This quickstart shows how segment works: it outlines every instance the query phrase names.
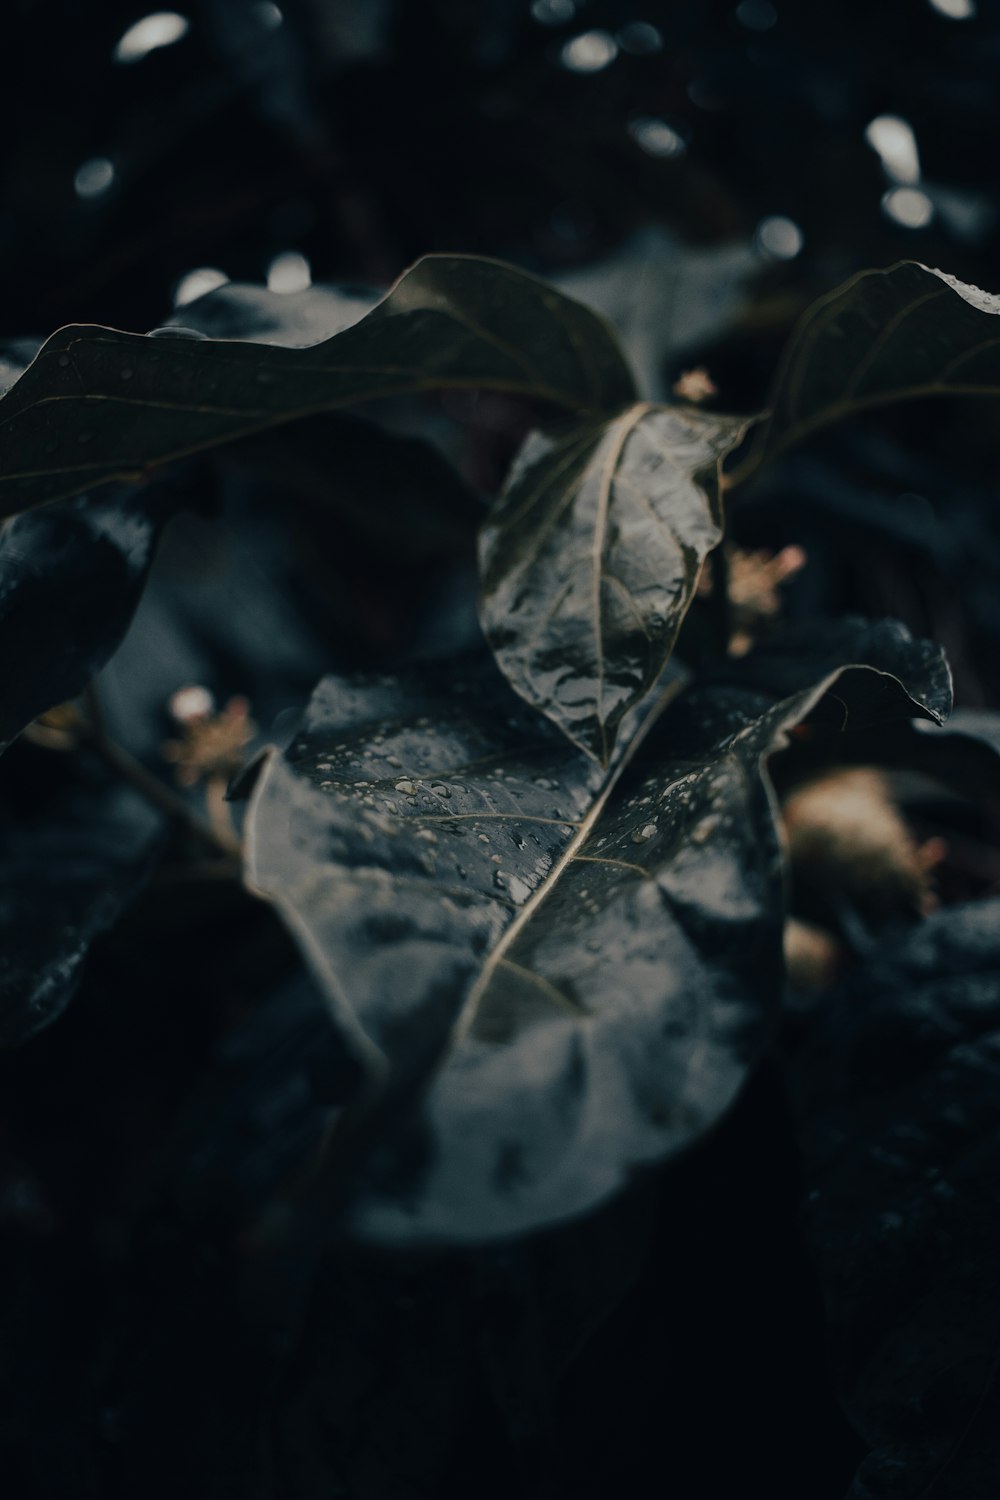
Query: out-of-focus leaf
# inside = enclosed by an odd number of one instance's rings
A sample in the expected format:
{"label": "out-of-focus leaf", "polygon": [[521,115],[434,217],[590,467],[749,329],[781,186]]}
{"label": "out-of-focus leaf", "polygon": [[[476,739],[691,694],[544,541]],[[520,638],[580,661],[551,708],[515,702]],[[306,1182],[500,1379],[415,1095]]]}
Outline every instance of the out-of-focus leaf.
{"label": "out-of-focus leaf", "polygon": [[12,385],[35,356],[41,346],[42,340],[27,338],[15,338],[0,341],[0,395]]}
{"label": "out-of-focus leaf", "polygon": [[176,330],[179,338],[183,329],[190,329],[216,340],[246,341],[292,348],[303,348],[334,336],[352,326],[373,309],[379,300],[378,293],[359,290],[342,290],[334,286],[314,285],[297,292],[279,294],[257,284],[229,282],[180,307],[164,327]]}
{"label": "out-of-focus leaf", "polygon": [[1000,324],[992,322],[1000,311],[1000,298],[916,262],[902,262],[884,270],[863,272],[811,306],[795,330],[779,367],[767,419],[757,433],[755,459],[770,459],[828,424],[865,410],[903,400],[936,395],[1000,395]]}
{"label": "out-of-focus leaf", "polygon": [[597,315],[536,278],[499,262],[468,257],[429,256],[414,265],[369,315],[330,338],[302,349],[200,338],[157,339],[98,327],[72,326],[56,332],[0,402],[0,515],[76,493],[103,480],[128,477],[175,458],[296,417],[376,398],[434,388],[502,390],[573,412],[612,411],[634,398],[633,380],[611,331]]}
{"label": "out-of-focus leaf", "polygon": [[56,1019],[73,996],[91,940],[110,926],[137,893],[163,831],[163,817],[134,790],[108,781],[104,772],[49,753],[54,790],[35,807],[33,798],[7,780],[0,792],[4,816],[0,820],[0,1045],[18,1044]]}
{"label": "out-of-focus leaf", "polygon": [[867,704],[872,675],[885,685],[880,710],[935,713],[921,650],[902,679],[878,674],[879,646],[858,633],[854,644],[877,668],[815,674],[809,687],[782,700],[721,687],[690,692],[651,732],[662,749],[648,765],[603,778],[592,760],[519,705],[487,669],[463,679],[322,683],[287,760],[274,754],[256,786],[248,816],[248,879],[275,901],[316,970],[338,1025],[372,1075],[373,1118],[398,1116],[400,1101],[417,1100],[416,1111],[379,1143],[354,1187],[348,1221],[362,1238],[397,1242],[476,1241],[518,1233],[580,1214],[621,1188],[635,1170],[688,1148],[723,1114],[770,1038],[781,981],[782,872],[779,843],[761,763],[834,684],[839,701]]}
{"label": "out-of-focus leaf", "polygon": [[473,557],[475,531],[484,506],[435,447],[419,439],[389,432],[371,422],[338,414],[326,414],[249,438],[226,453],[233,467],[261,498],[271,495],[279,499],[283,513],[295,512],[314,548],[320,541],[324,516],[333,519],[340,552],[345,551],[345,537],[364,539],[379,560],[400,555],[414,566],[447,556]]}
{"label": "out-of-focus leaf", "polygon": [[643,389],[655,399],[666,398],[664,375],[668,355],[671,361],[721,335],[746,300],[748,283],[759,268],[759,259],[748,242],[690,246],[660,227],[648,227],[636,233],[610,257],[597,263],[562,273],[556,281],[563,290],[602,312],[616,328]]}
{"label": "out-of-focus leaf", "polygon": [[848,1416],[872,1448],[850,1491],[851,1500],[971,1500],[993,1494],[1000,1460],[1000,1390],[997,1380],[1000,1320],[1000,901],[990,899],[941,910],[876,954],[816,1011],[802,1046],[791,1062],[792,1095],[800,1125],[806,1192],[806,1224],[821,1278],[831,1331],[835,1372]]}
{"label": "out-of-focus leaf", "polygon": [[83,496],[12,519],[0,535],[0,750],[40,713],[78,694],[108,660],[126,632],[145,585],[167,509],[164,498],[133,490],[114,495]]}
{"label": "out-of-focus leaf", "polygon": [[718,466],[746,428],[743,419],[639,403],[609,423],[575,429],[555,441],[536,435],[527,444],[497,506],[483,529],[480,553],[483,579],[480,612],[484,632],[505,675],[527,701],[546,713],[572,739],[607,765],[623,715],[651,688],[666,663],[694,592],[705,556],[722,539]]}

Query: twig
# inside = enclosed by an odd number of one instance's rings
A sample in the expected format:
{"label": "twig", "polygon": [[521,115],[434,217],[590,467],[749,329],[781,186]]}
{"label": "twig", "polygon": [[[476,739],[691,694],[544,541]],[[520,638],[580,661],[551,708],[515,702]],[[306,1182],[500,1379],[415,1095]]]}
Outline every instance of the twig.
{"label": "twig", "polygon": [[108,735],[103,710],[95,684],[91,683],[84,692],[89,718],[85,740],[103,760],[110,767],[153,805],[190,832],[228,857],[239,857],[242,851],[240,841],[230,827],[218,827],[201,817],[182,796],[174,791]]}

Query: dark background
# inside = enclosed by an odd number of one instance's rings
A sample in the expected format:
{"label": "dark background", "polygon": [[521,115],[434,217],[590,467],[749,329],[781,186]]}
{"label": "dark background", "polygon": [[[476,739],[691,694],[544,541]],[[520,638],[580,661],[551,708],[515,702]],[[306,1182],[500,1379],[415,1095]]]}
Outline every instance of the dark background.
{"label": "dark background", "polygon": [[[276,923],[232,889],[147,893],[124,928],[98,945],[68,1016],[0,1066],[0,1208],[5,1340],[0,1359],[0,1482],[15,1500],[174,1495],[309,1500],[330,1496],[695,1494],[843,1495],[864,1448],[839,1410],[827,1375],[819,1293],[796,1228],[798,1173],[780,1087],[766,1073],[731,1121],[653,1206],[644,1270],[534,1426],[503,1408],[449,1308],[472,1305],[481,1327],[503,1326],[516,1278],[537,1276],[543,1303],[573,1276],[573,1246],[551,1239],[541,1271],[457,1258],[401,1271],[337,1258],[320,1273],[258,1256],[260,1219],[275,1183],[286,1180],[323,1126],[324,1045],[315,1002]],[[42,336],[70,321],[145,331],[165,321],[183,278],[200,267],[260,283],[284,253],[305,257],[312,279],[380,287],[428,250],[484,252],[556,277],[638,268],[656,285],[656,257],[676,260],[711,299],[715,266],[725,270],[725,314],[674,348],[660,303],[637,307],[629,330],[664,381],[706,362],[727,409],[759,410],[781,345],[802,308],[855,271],[912,257],[1000,291],[999,6],[956,20],[923,0],[744,4],[482,0],[285,0],[281,7],[208,0],[182,7],[190,27],[177,42],[123,65],[112,52],[143,10],[119,0],[8,0],[0,26],[5,125],[0,153],[0,336]],[[810,563],[789,591],[789,614],[892,613],[948,647],[963,704],[993,703],[1000,688],[994,408],[940,405],[853,424],[789,460],[733,510],[735,535],[753,545],[804,544]],[[350,620],[337,619],[285,691],[289,707],[360,629],[375,654],[409,625],[389,622],[367,554],[353,565]],[[888,113],[909,122],[919,150],[919,181],[897,182],[865,137],[870,121]],[[200,623],[198,662],[214,687],[241,691],[252,671],[224,630]]]}

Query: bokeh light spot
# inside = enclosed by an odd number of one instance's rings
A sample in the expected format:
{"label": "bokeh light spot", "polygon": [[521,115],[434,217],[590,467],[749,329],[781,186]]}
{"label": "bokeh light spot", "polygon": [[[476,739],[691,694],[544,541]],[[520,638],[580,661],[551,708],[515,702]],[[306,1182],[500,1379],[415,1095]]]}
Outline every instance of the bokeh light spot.
{"label": "bokeh light spot", "polygon": [[683,154],[686,148],[686,143],[679,133],[663,120],[653,117],[641,117],[630,122],[628,129],[631,136],[644,152],[655,157],[666,158],[675,157]]}
{"label": "bokeh light spot", "polygon": [[175,307],[183,306],[227,283],[230,278],[218,268],[202,267],[193,270],[180,278],[174,290],[173,301]]}
{"label": "bokeh light spot", "polygon": [[77,170],[74,177],[74,188],[78,196],[85,199],[95,198],[105,193],[111,186],[115,178],[115,169],[111,161],[104,157],[95,157],[84,162]]}
{"label": "bokeh light spot", "polygon": [[114,48],[113,59],[120,64],[129,64],[137,62],[155,50],[172,45],[182,39],[190,29],[190,24],[186,17],[176,12],[159,12],[148,15],[128,28]]}
{"label": "bokeh light spot", "polygon": [[784,260],[792,259],[799,254],[803,247],[804,239],[801,229],[793,220],[784,216],[771,216],[764,219],[758,224],[755,234],[755,243],[758,250],[772,258]]}
{"label": "bokeh light spot", "polygon": [[608,66],[617,56],[618,46],[611,34],[602,30],[592,30],[575,36],[562,47],[560,55],[561,64],[571,71],[579,73],[596,73]]}
{"label": "bokeh light spot", "polygon": [[927,194],[917,188],[906,186],[901,186],[892,189],[883,196],[882,207],[886,215],[905,228],[918,229],[926,227],[930,222],[934,214],[933,204]]}
{"label": "bokeh light spot", "polygon": [[310,263],[307,258],[297,251],[286,251],[277,255],[270,263],[267,273],[267,287],[273,292],[284,294],[306,290],[312,283]]}

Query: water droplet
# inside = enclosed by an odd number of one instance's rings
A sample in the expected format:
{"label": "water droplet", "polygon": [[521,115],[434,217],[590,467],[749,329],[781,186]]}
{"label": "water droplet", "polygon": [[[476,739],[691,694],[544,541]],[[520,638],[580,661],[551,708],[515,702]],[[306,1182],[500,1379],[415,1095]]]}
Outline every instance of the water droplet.
{"label": "water droplet", "polygon": [[417,832],[416,837],[429,843],[433,844],[437,844],[437,836],[432,830],[424,828]]}
{"label": "water droplet", "polygon": [[489,837],[484,833],[480,833],[478,836],[480,842],[485,844],[489,844]]}
{"label": "water droplet", "polygon": [[412,795],[416,790],[414,783],[406,778],[398,780],[394,787],[396,791],[405,795]]}
{"label": "water droplet", "polygon": [[398,757],[388,753],[385,757],[387,764],[395,768],[401,768],[402,763]]}
{"label": "water droplet", "polygon": [[657,831],[657,825],[653,821],[645,825],[640,829],[634,830],[632,836],[632,842],[638,844],[644,843],[653,837]]}
{"label": "water droplet", "polygon": [[446,785],[442,783],[433,783],[430,790],[437,796],[443,798],[449,798],[451,795],[451,789]]}
{"label": "water droplet", "polygon": [[507,878],[501,870],[495,870],[493,877],[493,882],[495,887],[502,890],[507,889]]}
{"label": "water droplet", "polygon": [[493,853],[490,857],[493,862],[498,864],[502,863],[502,856]]}
{"label": "water droplet", "polygon": [[515,902],[520,903],[525,902],[532,893],[532,888],[527,882],[517,875],[511,875],[508,879],[508,890],[511,897]]}

